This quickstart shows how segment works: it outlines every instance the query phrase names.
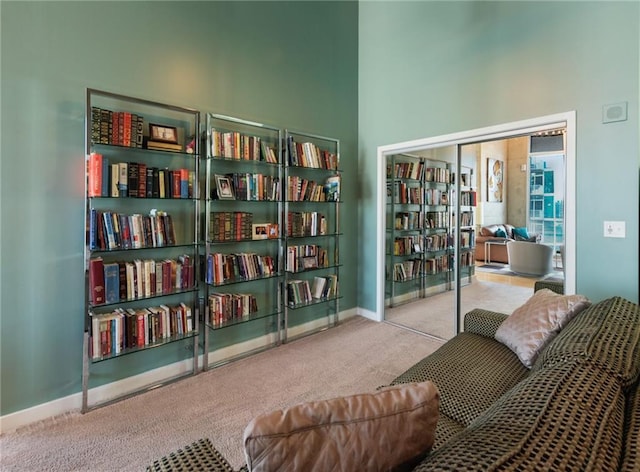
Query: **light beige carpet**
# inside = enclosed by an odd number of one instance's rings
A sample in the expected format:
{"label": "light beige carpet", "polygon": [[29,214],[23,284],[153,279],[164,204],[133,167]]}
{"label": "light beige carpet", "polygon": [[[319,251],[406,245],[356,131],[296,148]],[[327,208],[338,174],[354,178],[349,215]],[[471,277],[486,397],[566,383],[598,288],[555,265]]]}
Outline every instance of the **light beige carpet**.
{"label": "light beige carpet", "polygon": [[244,463],[241,440],[245,425],[257,414],[303,402],[374,390],[378,386],[388,383],[413,364],[439,347],[442,343],[385,323],[378,323],[356,316],[334,328],[117,403],[82,414],[74,413],[36,424],[0,438],[0,470],[8,471],[139,471],[156,459],[203,437],[208,437],[236,468]]}
{"label": "light beige carpet", "polygon": [[[387,320],[443,339],[449,339],[455,335],[454,298],[456,294],[452,291],[448,291],[392,308],[387,308],[385,315]],[[508,314],[528,300],[533,294],[533,288],[486,281],[476,280],[471,284],[461,287],[461,311],[462,315],[475,308],[481,308]],[[461,319],[460,324],[461,331],[463,323]]]}

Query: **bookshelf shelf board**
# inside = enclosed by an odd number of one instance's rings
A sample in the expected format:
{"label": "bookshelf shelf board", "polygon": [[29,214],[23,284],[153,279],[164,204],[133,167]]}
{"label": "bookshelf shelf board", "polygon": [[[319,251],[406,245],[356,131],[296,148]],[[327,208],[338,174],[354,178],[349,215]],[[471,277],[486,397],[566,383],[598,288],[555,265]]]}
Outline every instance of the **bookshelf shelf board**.
{"label": "bookshelf shelf board", "polygon": [[275,273],[271,275],[266,277],[259,277],[248,279],[243,278],[241,279],[231,280],[219,283],[214,283],[206,282],[207,285],[213,288],[247,283],[252,282],[256,282],[279,278],[284,274],[280,273]]}
{"label": "bookshelf shelf board", "polygon": [[182,158],[197,159],[198,155],[197,154],[184,151],[178,151],[155,149],[132,147],[110,144],[92,143],[91,146],[97,151],[104,151],[111,150],[118,153],[125,153],[131,155],[135,154],[140,156],[143,155],[154,155],[170,157],[181,156]]}
{"label": "bookshelf shelf board", "polygon": [[248,316],[241,317],[236,319],[228,320],[214,326],[209,320],[205,323],[208,328],[214,331],[220,330],[226,328],[233,326],[237,326],[249,322],[272,317],[279,315],[279,310],[275,308],[270,309],[272,310],[261,310],[257,312],[249,314]]}
{"label": "bookshelf shelf board", "polygon": [[287,239],[290,240],[297,240],[309,238],[323,238],[341,236],[344,234],[340,232],[338,233],[330,233],[318,235],[314,235],[294,236],[288,236]]}
{"label": "bookshelf shelf board", "polygon": [[[156,294],[149,296],[139,297],[131,299],[121,299],[117,301],[111,303],[97,304],[93,304],[89,303],[90,310],[97,309],[106,308],[114,306],[120,306],[136,302],[143,300],[149,300],[161,298],[170,297],[176,295],[198,292],[199,288],[196,286],[181,290],[176,290],[169,292],[160,294]],[[95,314],[101,314],[100,312]]]}
{"label": "bookshelf shelf board", "polygon": [[195,243],[186,243],[184,244],[173,245],[155,246],[150,246],[138,248],[125,248],[103,249],[91,249],[91,253],[96,255],[100,254],[113,253],[117,253],[145,251],[162,249],[177,248],[191,248],[198,245]]}
{"label": "bookshelf shelf board", "polygon": [[226,239],[222,240],[214,239],[207,239],[206,242],[212,244],[220,245],[221,244],[230,244],[232,245],[244,243],[257,243],[261,242],[264,243],[273,242],[280,243],[284,238],[273,238],[255,239],[251,239],[247,238],[245,239]]}
{"label": "bookshelf shelf board", "polygon": [[195,330],[186,334],[180,334],[143,346],[124,349],[122,352],[116,354],[112,354],[94,358],[91,358],[91,363],[94,364],[140,352],[164,346],[188,339],[191,339],[197,337],[199,333]]}
{"label": "bookshelf shelf board", "polygon": [[398,280],[394,280],[394,283],[400,284],[404,284],[412,282],[419,282],[424,278],[421,274],[417,276],[409,277],[404,279]]}
{"label": "bookshelf shelf board", "polygon": [[331,265],[330,265],[319,267],[310,268],[302,270],[296,271],[286,271],[288,275],[289,274],[294,275],[292,274],[297,274],[313,272],[325,270],[329,270],[337,268],[342,267],[342,264],[333,264]]}
{"label": "bookshelf shelf board", "polygon": [[288,308],[294,310],[303,308],[323,303],[332,302],[344,298],[340,295],[335,297],[319,298],[313,298],[312,301],[295,304],[291,302],[288,304]]}
{"label": "bookshelf shelf board", "polygon": [[211,156],[209,159],[217,164],[226,163],[228,162],[234,166],[241,165],[252,165],[263,166],[272,168],[276,168],[281,165],[278,163],[268,162],[264,160],[250,159],[235,158],[220,156]]}

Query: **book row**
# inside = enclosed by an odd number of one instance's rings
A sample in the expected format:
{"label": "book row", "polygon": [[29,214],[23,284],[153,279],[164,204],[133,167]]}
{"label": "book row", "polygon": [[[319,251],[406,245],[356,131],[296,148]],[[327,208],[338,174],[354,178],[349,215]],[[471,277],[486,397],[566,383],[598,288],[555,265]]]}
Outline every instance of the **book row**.
{"label": "book row", "polygon": [[411,236],[399,237],[394,238],[393,255],[409,255],[424,252],[424,240],[422,236],[416,235]]}
{"label": "book row", "polygon": [[149,215],[135,214],[130,215],[108,211],[102,211],[91,208],[88,219],[88,246],[92,250],[140,249],[139,248],[172,246],[176,244],[175,228],[172,217],[164,211],[152,210]]}
{"label": "book row", "polygon": [[424,220],[424,216],[423,212],[417,211],[412,212],[396,212],[394,222],[394,228],[397,230],[419,230],[423,228]]}
{"label": "book row", "polygon": [[211,156],[216,157],[229,158],[243,160],[263,161],[269,163],[278,164],[278,157],[274,148],[268,145],[261,137],[248,135],[232,131],[222,131],[212,128],[211,133]]}
{"label": "book row", "polygon": [[150,259],[141,260],[105,262],[100,256],[89,260],[89,301],[93,306],[169,294],[195,287],[195,263],[191,256],[184,254],[175,259],[156,260]]}
{"label": "book row", "polygon": [[227,241],[252,240],[253,213],[236,211],[237,212],[211,212],[209,224],[209,239],[216,242]]}
{"label": "book row", "polygon": [[446,233],[435,234],[422,237],[418,236],[397,237],[394,241],[394,255],[407,255],[426,252],[432,252],[444,250],[452,247],[453,240],[453,236]]}
{"label": "book row", "polygon": [[256,297],[252,294],[236,293],[211,293],[208,298],[208,323],[215,328],[247,318],[252,314],[258,312],[258,305]]}
{"label": "book row", "polygon": [[313,278],[311,282],[307,280],[291,280],[287,282],[287,296],[288,304],[293,306],[312,302],[314,299],[318,300],[336,297],[338,293],[338,280],[337,275],[333,274],[321,277],[319,276]]}
{"label": "book row", "polygon": [[460,246],[463,248],[470,248],[475,246],[475,231],[471,230],[464,230],[460,232]]}
{"label": "book row", "polygon": [[447,190],[445,190],[434,188],[424,188],[409,185],[403,182],[395,182],[393,186],[394,190],[394,202],[400,204],[407,204],[428,205],[432,206],[443,205],[445,206],[449,204],[449,194]]}
{"label": "book row", "polygon": [[317,202],[334,201],[339,201],[340,183],[340,176],[329,176],[324,183],[321,183],[305,179],[298,176],[288,176],[287,181],[287,193],[286,197],[288,201],[313,201]]}
{"label": "book row", "polygon": [[300,245],[298,246],[288,246],[285,266],[287,272],[293,273],[311,269],[321,268],[329,266],[329,258],[326,250],[317,245]]}
{"label": "book row", "polygon": [[418,258],[416,259],[412,259],[397,263],[394,264],[393,269],[393,277],[395,282],[401,282],[413,279],[420,276],[422,273],[423,261]]}
{"label": "book row", "polygon": [[[393,280],[396,282],[402,282],[414,279],[424,275],[432,275],[448,271],[450,267],[453,267],[453,256],[448,256],[444,255],[436,258],[424,259],[417,258],[395,263],[393,267]],[[468,267],[473,265],[474,261],[473,252],[469,251],[461,254],[460,257],[462,267]]]}
{"label": "book row", "polygon": [[276,201],[280,200],[280,179],[276,176],[268,175],[257,173],[235,173],[222,175],[216,174],[212,189],[212,198],[222,200],[266,201]]}
{"label": "book row", "polygon": [[142,148],[143,144],[144,118],[140,115],[129,112],[112,111],[107,109],[96,107],[92,107],[91,112],[91,142],[95,144],[106,144]]}
{"label": "book row", "polygon": [[473,207],[477,206],[477,192],[475,191],[461,191],[461,199],[460,204],[463,206],[473,206]]}
{"label": "book row", "polygon": [[449,216],[448,212],[444,211],[431,211],[426,213],[425,218],[425,227],[433,229],[436,228],[449,228]]}
{"label": "book row", "polygon": [[294,140],[293,136],[288,136],[287,143],[289,160],[288,165],[294,166],[333,170],[337,170],[339,165],[339,159],[337,154],[321,149],[313,143],[309,142],[305,142],[301,143]]}
{"label": "book row", "polygon": [[276,274],[278,270],[276,261],[271,255],[259,255],[255,253],[239,253],[233,254],[213,253],[207,255],[205,278],[206,283],[215,285],[227,283],[252,280],[269,277]]}
{"label": "book row", "polygon": [[443,183],[448,184],[453,183],[452,179],[452,175],[449,169],[442,167],[427,167],[423,161],[416,161],[414,162],[409,162],[395,163],[392,168],[391,164],[387,165],[387,178],[404,179],[417,180],[421,181]]}
{"label": "book row", "polygon": [[90,312],[92,331],[90,356],[94,359],[120,354],[128,349],[140,348],[164,341],[174,336],[189,334],[194,331],[194,324],[192,308],[183,302],[177,305],[165,305],[136,309],[131,308],[127,309],[118,308],[111,312],[101,314]]}
{"label": "book row", "polygon": [[100,153],[93,152],[88,156],[87,171],[87,197],[120,197],[143,198],[170,198],[181,199],[194,198],[194,189],[195,171],[184,168],[173,169],[148,166],[144,163],[128,162],[111,162]]}
{"label": "book row", "polygon": [[327,234],[327,222],[325,216],[318,212],[288,212],[287,217],[287,235],[290,237],[296,237],[317,236]]}

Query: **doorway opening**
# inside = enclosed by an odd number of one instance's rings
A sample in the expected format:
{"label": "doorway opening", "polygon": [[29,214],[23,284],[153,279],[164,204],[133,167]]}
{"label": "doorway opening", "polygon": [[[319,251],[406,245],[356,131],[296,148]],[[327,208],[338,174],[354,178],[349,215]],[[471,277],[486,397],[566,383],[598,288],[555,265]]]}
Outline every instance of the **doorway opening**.
{"label": "doorway opening", "polygon": [[[460,170],[463,174],[465,166],[464,157],[465,151],[480,143],[485,143],[532,135],[549,130],[565,129],[565,161],[564,186],[565,196],[562,209],[564,215],[563,240],[564,277],[565,293],[575,293],[575,116],[575,112],[567,112],[489,127],[378,147],[378,211],[377,246],[379,263],[377,273],[377,305],[376,314],[379,321],[396,322],[387,315],[391,314],[387,280],[391,272],[387,266],[388,257],[388,230],[387,169],[387,162],[399,155],[432,156],[443,150],[455,149],[456,159],[451,168]],[[468,286],[468,273],[461,262],[464,257],[464,247],[460,242],[463,228],[460,224],[465,212],[459,205],[453,211],[456,222],[452,231],[454,246],[451,271],[453,276],[446,292],[426,298],[426,303],[431,303],[428,309],[418,308],[422,312],[433,312],[439,298],[446,297],[444,302],[439,301],[445,308],[450,328],[450,336],[443,335],[442,329],[431,334],[428,328],[400,325],[427,335],[443,339],[454,335],[461,331],[464,314],[471,308],[493,309],[497,311],[505,311],[504,306],[474,306],[473,303],[481,301],[482,293],[462,298],[462,286]],[[458,178],[455,184],[455,195],[461,196],[461,186],[470,182],[459,182],[466,179]],[[486,177],[486,168],[475,170],[477,182]],[[436,320],[427,320],[427,325],[436,326]],[[528,215],[529,211],[525,202],[524,207]],[[483,156],[478,162],[488,160]],[[479,187],[476,191],[488,191]]]}

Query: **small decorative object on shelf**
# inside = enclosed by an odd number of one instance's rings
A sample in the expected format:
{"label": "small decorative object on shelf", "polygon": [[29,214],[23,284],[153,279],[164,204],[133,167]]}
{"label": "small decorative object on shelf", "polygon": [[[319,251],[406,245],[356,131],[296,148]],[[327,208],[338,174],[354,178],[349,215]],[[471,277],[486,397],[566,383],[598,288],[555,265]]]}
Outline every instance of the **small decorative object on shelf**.
{"label": "small decorative object on shelf", "polygon": [[[88,410],[93,366],[108,359],[114,380],[131,373],[131,365],[117,360],[153,347],[165,364],[191,361],[192,369],[183,373],[190,376],[198,371],[199,249],[199,204],[198,191],[199,159],[197,143],[193,143],[191,153],[184,152],[180,142],[185,135],[194,136],[199,128],[199,111],[98,90],[88,89],[86,100],[86,190],[85,196],[86,217],[85,274],[87,281],[83,357],[82,412]],[[165,349],[160,347],[182,341],[187,349]],[[145,117],[156,117],[171,124],[147,123]],[[147,371],[142,362],[138,374]],[[164,199],[160,210],[156,199]],[[173,151],[167,160],[167,151]]]}

